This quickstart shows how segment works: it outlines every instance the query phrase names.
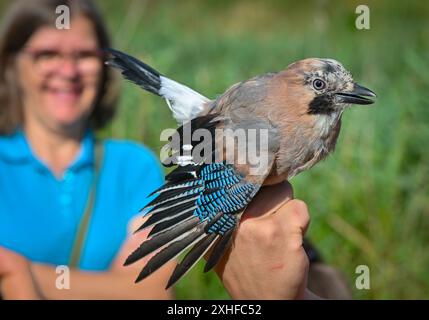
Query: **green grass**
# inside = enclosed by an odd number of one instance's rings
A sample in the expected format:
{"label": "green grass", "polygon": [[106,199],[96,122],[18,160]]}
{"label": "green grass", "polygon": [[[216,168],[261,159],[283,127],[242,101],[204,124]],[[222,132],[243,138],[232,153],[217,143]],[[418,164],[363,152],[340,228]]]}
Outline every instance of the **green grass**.
{"label": "green grass", "polygon": [[[371,29],[359,31],[354,26],[355,10],[360,1],[327,2],[257,1],[188,1],[99,1],[113,35],[115,47],[141,58],[168,76],[189,86],[212,98],[234,83],[265,72],[280,70],[295,60],[313,56],[336,58],[352,71],[355,79],[378,93],[377,103],[371,107],[356,107],[346,112],[343,118],[343,126],[335,154],[322,163],[292,180],[296,196],[308,203],[312,217],[309,235],[328,262],[340,268],[354,284],[356,266],[364,264],[371,268],[371,290],[354,290],[354,297],[367,299],[406,298],[429,298],[429,27],[429,5],[424,1],[368,1],[371,12]],[[125,82],[118,116],[110,127],[104,131],[105,135],[142,141],[158,152],[161,146],[159,135],[163,128],[176,126],[163,100],[145,93],[134,85]],[[176,286],[177,297],[185,299],[212,299],[228,297],[215,275],[203,275],[200,265]]]}

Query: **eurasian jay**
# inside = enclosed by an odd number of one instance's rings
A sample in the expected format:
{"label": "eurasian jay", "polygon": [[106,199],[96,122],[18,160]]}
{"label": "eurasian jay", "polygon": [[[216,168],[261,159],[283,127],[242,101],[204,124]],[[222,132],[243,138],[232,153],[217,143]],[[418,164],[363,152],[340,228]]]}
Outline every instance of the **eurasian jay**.
{"label": "eurasian jay", "polygon": [[[206,272],[215,266],[231,243],[233,233],[245,209],[262,185],[273,184],[286,180],[313,166],[333,151],[340,131],[342,112],[351,104],[369,105],[375,102],[367,97],[376,97],[374,92],[355,83],[350,73],[337,60],[314,58],[301,60],[291,64],[283,71],[266,74],[235,84],[215,99],[211,100],[189,88],[166,77],[139,60],[117,50],[109,49],[112,58],[106,63],[119,69],[124,77],[148,91],[164,98],[178,122],[183,125],[177,130],[180,145],[174,147],[171,159],[178,167],[166,176],[167,183],[152,194],[158,196],[142,209],[148,218],[139,230],[153,226],[147,240],[128,257],[124,265],[130,264],[155,251],[160,250],[147,263],[137,278],[137,283],[186,250],[191,248],[175,269],[168,283],[167,288],[174,284],[211,249],[204,271]],[[227,132],[226,137],[240,130],[247,132],[255,129],[256,135],[245,134],[246,146],[251,146],[264,153],[266,160],[258,170],[254,171],[248,161],[237,161],[237,155],[244,155],[237,143],[233,145],[235,156],[227,161],[227,151],[219,132]],[[214,141],[208,152],[197,160],[195,154],[189,152],[197,147],[199,141],[185,141],[184,132],[188,124],[192,133],[199,129],[206,129]],[[262,142],[264,133],[266,137],[265,150]]]}

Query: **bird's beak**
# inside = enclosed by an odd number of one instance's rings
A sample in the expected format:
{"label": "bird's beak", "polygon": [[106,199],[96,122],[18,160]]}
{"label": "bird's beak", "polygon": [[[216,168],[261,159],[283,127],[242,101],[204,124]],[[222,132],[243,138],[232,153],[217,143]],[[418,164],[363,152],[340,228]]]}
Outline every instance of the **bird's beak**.
{"label": "bird's beak", "polygon": [[354,83],[353,91],[349,92],[342,92],[336,93],[336,98],[339,103],[354,104],[366,105],[374,103],[374,101],[366,97],[370,97],[372,98],[376,97],[376,94],[372,91],[356,83]]}

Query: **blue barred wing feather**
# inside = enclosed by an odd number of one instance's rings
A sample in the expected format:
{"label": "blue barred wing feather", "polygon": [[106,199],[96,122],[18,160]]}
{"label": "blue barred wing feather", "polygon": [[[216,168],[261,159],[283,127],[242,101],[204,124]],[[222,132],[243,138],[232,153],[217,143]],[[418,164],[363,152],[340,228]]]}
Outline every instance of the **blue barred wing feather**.
{"label": "blue barred wing feather", "polygon": [[[140,247],[131,254],[126,261],[126,265],[134,262],[155,251],[160,250],[149,261],[138,276],[136,282],[145,278],[169,261],[177,256],[190,247],[194,246],[177,266],[170,279],[167,288],[177,282],[212,246],[213,248],[210,258],[206,264],[205,271],[210,270],[219,260],[224,252],[228,248],[233,232],[237,225],[241,214],[259,189],[259,185],[248,182],[232,165],[223,163],[214,163],[201,165],[189,165],[185,167],[178,167],[176,172],[169,175],[168,183],[154,192],[158,196],[142,210],[148,218],[139,230],[152,227],[148,240],[142,243]],[[190,175],[195,178],[189,179]]]}

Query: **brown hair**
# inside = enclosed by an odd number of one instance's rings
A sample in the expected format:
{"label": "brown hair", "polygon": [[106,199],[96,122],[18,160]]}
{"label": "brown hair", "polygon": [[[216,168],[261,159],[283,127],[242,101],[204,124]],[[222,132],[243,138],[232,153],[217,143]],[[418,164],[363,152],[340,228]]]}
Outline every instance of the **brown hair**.
{"label": "brown hair", "polygon": [[[32,35],[39,28],[46,25],[55,25],[56,16],[55,9],[60,5],[67,5],[70,9],[70,18],[81,14],[88,18],[93,24],[100,49],[110,47],[110,41],[104,24],[96,8],[91,0],[18,0],[9,9],[3,19],[0,34],[0,134],[12,133],[15,129],[23,123],[23,117],[22,106],[19,96],[18,82],[15,65],[16,54],[21,50]],[[90,117],[90,125],[95,129],[101,128],[113,118],[118,98],[117,82],[112,72],[107,66],[103,65],[101,84],[95,102],[94,109]]]}

